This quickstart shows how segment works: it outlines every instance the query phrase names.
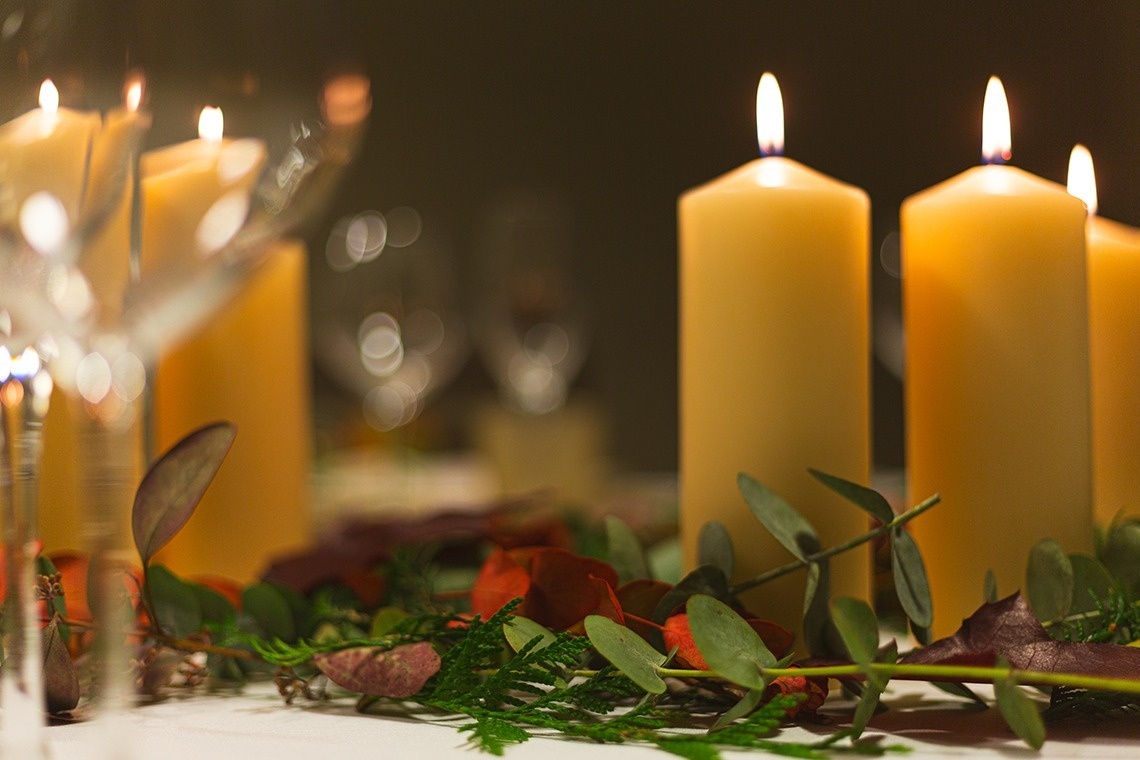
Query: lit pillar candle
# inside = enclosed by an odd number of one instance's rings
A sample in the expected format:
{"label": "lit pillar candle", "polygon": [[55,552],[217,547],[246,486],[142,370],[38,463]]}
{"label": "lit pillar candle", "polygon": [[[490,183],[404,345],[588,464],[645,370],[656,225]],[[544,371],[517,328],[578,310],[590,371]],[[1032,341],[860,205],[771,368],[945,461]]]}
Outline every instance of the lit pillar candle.
{"label": "lit pillar candle", "polygon": [[[157,445],[163,451],[196,427],[224,418],[236,424],[238,434],[228,457],[192,519],[158,558],[181,574],[221,574],[244,582],[253,579],[273,553],[296,548],[308,540],[309,471],[311,448],[307,318],[307,286],[305,252],[298,243],[285,243],[255,274],[242,293],[195,336],[169,353],[158,366],[155,399]],[[254,140],[223,141],[219,112],[206,111],[200,122],[200,139],[145,154],[142,160],[142,277],[162,266],[191,266],[195,258],[206,254],[236,228],[211,226],[212,210],[246,202],[265,158],[264,145]],[[218,216],[223,222],[236,216],[226,213]]]}
{"label": "lit pillar candle", "polygon": [[935,634],[950,633],[983,602],[986,569],[993,569],[1001,596],[1023,586],[1029,549],[1041,538],[1052,537],[1070,551],[1088,551],[1092,541],[1088,333],[1083,205],[1060,186],[1010,166],[998,165],[1010,152],[1008,107],[999,80],[992,78],[983,109],[983,154],[988,162],[907,199],[900,209],[906,357],[907,462],[911,502],[941,492],[943,503],[911,524],[926,561],[934,600]]}
{"label": "lit pillar candle", "polygon": [[12,208],[18,208],[30,196],[41,191],[49,193],[60,202],[73,222],[76,217],[83,194],[85,174],[92,138],[99,124],[98,114],[59,107],[59,92],[50,80],[45,80],[40,89],[39,98],[40,106],[0,127],[0,175],[3,179],[6,193],[14,194]]}
{"label": "lit pillar candle", "polygon": [[[737,474],[743,471],[764,483],[802,512],[817,528],[826,547],[866,531],[868,522],[859,510],[834,496],[806,472],[811,467],[865,484],[869,479],[869,200],[862,190],[833,180],[781,155],[783,144],[782,106],[776,80],[766,73],[757,91],[757,125],[762,157],[683,195],[679,201],[680,313],[680,515],[686,565],[695,565],[697,536],[703,524],[716,519],[727,527],[736,547],[736,581],[747,579],[789,560],[789,554],[756,522],[737,489]],[[757,614],[798,629],[803,610],[803,576],[793,575],[749,593],[744,599]],[[860,549],[832,560],[832,590],[839,595],[866,598],[870,574],[868,553]]]}
{"label": "lit pillar candle", "polygon": [[1086,203],[1088,215],[1087,240],[1093,447],[1093,487],[1096,522],[1106,525],[1120,512],[1133,515],[1140,514],[1140,230],[1097,216],[1097,195],[1092,159],[1087,149],[1079,145],[1072,150],[1069,167],[1068,190]]}

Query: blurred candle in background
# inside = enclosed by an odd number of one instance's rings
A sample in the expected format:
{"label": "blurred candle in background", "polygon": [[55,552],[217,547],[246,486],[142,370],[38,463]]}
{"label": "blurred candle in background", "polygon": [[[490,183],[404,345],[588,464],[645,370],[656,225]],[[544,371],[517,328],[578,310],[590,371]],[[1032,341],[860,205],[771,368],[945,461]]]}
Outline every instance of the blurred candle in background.
{"label": "blurred candle in background", "polygon": [[[807,473],[810,466],[866,485],[870,475],[869,393],[869,201],[865,193],[781,156],[783,145],[783,109],[775,79],[766,73],[757,94],[757,127],[762,157],[681,196],[679,201],[680,315],[680,523],[686,566],[696,564],[698,534],[703,524],[716,519],[728,528],[736,548],[735,581],[744,580],[787,561],[790,555],[756,522],[737,489],[737,474],[743,471],[768,486],[802,512],[817,529],[825,547],[836,544],[868,529],[864,513],[834,496]],[[790,576],[746,594],[745,601],[758,615],[797,627],[803,612],[803,576]],[[857,549],[832,560],[831,577],[834,594],[867,598],[870,570],[868,552]]]}
{"label": "blurred candle in background", "polygon": [[976,167],[907,199],[900,208],[906,361],[907,454],[910,502],[941,492],[943,503],[911,524],[924,555],[934,598],[935,634],[949,634],[982,603],[985,573],[993,568],[1001,596],[1023,587],[1029,550],[1040,538],[1054,538],[1068,551],[1089,551],[1092,541],[1088,326],[1085,263],[1085,207],[1061,186],[1002,163],[1010,154],[1008,107],[999,80],[990,79],[983,115],[983,154],[988,165]]}
{"label": "blurred candle in background", "polygon": [[1093,494],[1097,522],[1106,526],[1119,513],[1140,515],[1140,230],[1097,216],[1097,190],[1091,154],[1083,145],[1076,145],[1071,152],[1068,176],[1068,191],[1085,202],[1088,214],[1087,243],[1092,409]]}
{"label": "blurred candle in background", "polygon": [[[156,374],[155,417],[158,454],[194,429],[217,420],[229,420],[237,426],[237,436],[228,457],[192,519],[158,558],[185,575],[214,574],[242,581],[252,580],[274,552],[298,547],[308,539],[311,439],[307,315],[307,269],[303,246],[287,241],[254,276],[240,295],[195,336],[160,361]],[[221,111],[205,108],[199,122],[200,138],[144,154],[141,161],[142,229],[142,277],[161,266],[181,266],[224,245],[238,229],[267,153],[261,140],[223,140]]]}

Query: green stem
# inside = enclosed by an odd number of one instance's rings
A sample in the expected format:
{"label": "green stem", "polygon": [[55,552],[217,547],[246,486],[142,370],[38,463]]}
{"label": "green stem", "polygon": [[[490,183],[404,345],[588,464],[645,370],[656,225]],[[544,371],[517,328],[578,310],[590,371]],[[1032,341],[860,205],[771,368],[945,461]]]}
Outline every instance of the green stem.
{"label": "green stem", "polygon": [[729,589],[729,593],[734,596],[812,564],[839,554],[886,534],[921,514],[939,503],[940,495],[936,494],[929,497],[911,509],[898,515],[892,520],[846,542],[808,556],[803,559],[797,559],[785,565],[767,571],[751,579],[737,584]]}

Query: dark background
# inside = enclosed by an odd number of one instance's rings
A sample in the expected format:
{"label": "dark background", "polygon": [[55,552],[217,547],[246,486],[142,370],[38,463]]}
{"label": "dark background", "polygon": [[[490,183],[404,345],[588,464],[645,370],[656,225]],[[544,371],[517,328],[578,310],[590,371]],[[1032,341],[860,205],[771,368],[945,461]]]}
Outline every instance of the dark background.
{"label": "dark background", "polygon": [[[147,71],[158,125],[150,140],[158,145],[192,136],[191,114],[208,101],[291,102],[313,91],[330,70],[357,63],[372,77],[375,105],[368,143],[328,218],[309,231],[313,251],[322,251],[331,221],[342,214],[409,204],[450,237],[462,268],[469,266],[475,231],[490,197],[521,187],[554,189],[573,206],[577,273],[594,306],[597,326],[590,358],[577,384],[601,403],[610,420],[613,457],[623,469],[664,470],[676,468],[676,337],[677,303],[675,208],[677,195],[755,157],[754,100],[758,76],[770,69],[780,80],[785,103],[788,156],[867,190],[872,200],[876,326],[888,348],[875,361],[876,461],[890,467],[902,463],[900,382],[888,369],[899,349],[888,328],[897,309],[899,284],[879,263],[879,246],[895,228],[901,200],[978,162],[982,95],[990,74],[1003,78],[1013,116],[1013,164],[1063,183],[1070,146],[1081,141],[1094,153],[1103,215],[1140,224],[1140,2],[1020,2],[1016,3],[607,1],[533,2],[414,0],[359,2],[273,0],[179,3],[127,0],[113,4],[67,4],[73,37],[65,53],[75,62],[118,55]],[[467,401],[493,387],[475,357],[436,406],[437,429],[458,431]],[[443,433],[439,444],[463,443],[460,433]],[[240,133],[240,103],[232,112]]]}

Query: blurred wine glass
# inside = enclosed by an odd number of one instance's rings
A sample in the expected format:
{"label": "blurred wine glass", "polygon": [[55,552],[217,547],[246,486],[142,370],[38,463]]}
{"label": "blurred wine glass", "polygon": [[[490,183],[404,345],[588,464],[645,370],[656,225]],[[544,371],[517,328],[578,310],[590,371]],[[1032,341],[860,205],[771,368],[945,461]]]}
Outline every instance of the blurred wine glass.
{"label": "blurred wine glass", "polygon": [[334,226],[327,242],[324,265],[316,276],[314,300],[314,355],[319,364],[339,385],[361,399],[363,416],[372,429],[388,432],[409,424],[419,415],[430,398],[453,379],[470,353],[466,327],[457,307],[456,262],[441,235],[409,207],[399,207],[388,212],[366,211],[341,218]]}
{"label": "blurred wine glass", "polygon": [[569,207],[555,198],[537,193],[515,195],[497,203],[486,217],[479,253],[482,285],[475,306],[473,326],[480,355],[498,385],[502,399],[510,408],[533,415],[547,414],[562,407],[589,349],[591,324],[588,305],[572,274],[573,244],[573,220]]}
{"label": "blurred wine glass", "polygon": [[[124,637],[113,634],[126,628],[118,561],[125,549],[120,528],[130,504],[132,443],[130,433],[147,381],[146,369],[163,350],[190,334],[233,296],[274,250],[272,243],[320,211],[357,147],[371,104],[368,81],[354,74],[330,78],[317,95],[316,116],[298,121],[289,113],[278,114],[280,139],[223,141],[220,134],[206,135],[157,155],[139,176],[130,160],[105,153],[99,139],[114,124],[113,112],[89,114],[94,136],[38,153],[22,149],[4,166],[6,138],[22,127],[21,117],[0,127],[0,180],[5,183],[1,212],[0,299],[10,329],[7,344],[21,353],[10,374],[13,381],[22,379],[14,368],[31,366],[29,348],[46,357],[51,377],[87,416],[81,457],[86,483],[85,528],[94,569],[93,608],[101,614],[99,712],[110,727],[129,703],[132,686]],[[80,167],[77,188],[91,213],[71,215],[66,195],[11,192],[25,174],[39,181],[55,176],[55,165],[62,160]],[[166,238],[140,235],[139,219],[161,217]],[[125,733],[109,728],[104,754],[118,756]],[[145,120],[133,117],[126,135],[135,136]],[[123,138],[120,153],[131,155],[136,140]],[[46,107],[32,114],[42,122]],[[21,387],[36,388],[35,376]],[[129,190],[129,201],[122,205],[123,189]],[[38,432],[25,424],[22,435]],[[35,697],[36,715],[42,703]]]}

